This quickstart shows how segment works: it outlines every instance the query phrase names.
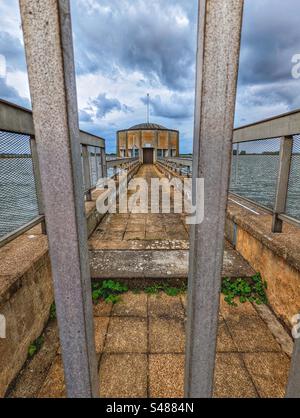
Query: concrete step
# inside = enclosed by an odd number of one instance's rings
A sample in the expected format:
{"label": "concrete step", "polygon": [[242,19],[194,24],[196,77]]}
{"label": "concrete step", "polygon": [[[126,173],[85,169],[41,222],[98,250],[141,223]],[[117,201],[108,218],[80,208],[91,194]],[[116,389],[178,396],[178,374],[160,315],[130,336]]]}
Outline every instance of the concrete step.
{"label": "concrete step", "polygon": [[[133,250],[91,250],[90,255],[91,277],[95,280],[106,280],[110,279],[122,281],[133,287],[141,287],[150,283],[168,283],[174,285],[179,285],[186,281],[188,276],[188,264],[189,252],[186,250],[143,250],[139,251]],[[235,278],[241,277],[244,278],[251,277],[256,273],[245,260],[231,247],[227,243],[224,254],[224,263],[222,277]]]}

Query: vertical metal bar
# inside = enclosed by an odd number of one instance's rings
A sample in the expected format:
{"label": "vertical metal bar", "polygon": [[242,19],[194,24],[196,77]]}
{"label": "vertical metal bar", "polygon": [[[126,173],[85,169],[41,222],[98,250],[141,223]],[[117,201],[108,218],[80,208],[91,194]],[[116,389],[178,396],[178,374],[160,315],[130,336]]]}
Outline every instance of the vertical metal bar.
{"label": "vertical metal bar", "polygon": [[239,183],[238,182],[239,165],[239,157],[240,149],[240,145],[241,144],[237,143],[236,155],[235,168],[235,184]]}
{"label": "vertical metal bar", "polygon": [[294,349],[291,366],[289,374],[289,378],[286,393],[286,398],[293,398],[297,399],[300,398],[300,366],[299,368],[300,362],[300,338],[296,339],[294,345]]}
{"label": "vertical metal bar", "polygon": [[185,394],[187,398],[212,397],[215,360],[221,278],[223,260],[225,219],[229,182],[232,147],[233,128],[240,43],[240,35],[242,22],[243,0],[199,0],[199,9],[197,71],[193,165],[193,178],[205,178],[205,211],[203,224],[192,226],[191,231],[189,274],[189,291],[186,360]]}
{"label": "vertical metal bar", "polygon": [[33,111],[33,115],[43,190],[47,191],[44,196],[45,209],[56,304],[67,393],[70,398],[95,397],[99,396],[97,366],[95,349],[90,275],[87,242],[87,229],[84,204],[79,132],[70,7],[69,0],[19,0],[20,5]]}
{"label": "vertical metal bar", "polygon": [[[36,193],[38,206],[39,215],[45,215],[43,197],[40,171],[37,151],[36,142],[34,137],[30,137],[30,143],[32,159],[33,169],[35,184]],[[45,220],[41,222],[42,234],[46,234],[46,225]]]}
{"label": "vertical metal bar", "polygon": [[280,158],[278,179],[277,183],[276,196],[272,225],[272,233],[282,233],[283,221],[279,219],[279,215],[284,213],[286,209],[288,189],[291,166],[293,147],[293,136],[289,136],[281,138]]}
{"label": "vertical metal bar", "polygon": [[96,186],[98,181],[99,180],[100,176],[98,161],[98,147],[93,148],[95,149],[95,159],[96,175]]}
{"label": "vertical metal bar", "polygon": [[91,171],[90,166],[89,153],[88,146],[86,145],[82,145],[83,168],[84,186],[86,193],[86,197],[87,201],[92,201],[91,188],[92,188],[91,183]]}
{"label": "vertical metal bar", "polygon": [[102,176],[103,178],[107,178],[107,168],[106,155],[105,148],[101,148],[102,167]]}

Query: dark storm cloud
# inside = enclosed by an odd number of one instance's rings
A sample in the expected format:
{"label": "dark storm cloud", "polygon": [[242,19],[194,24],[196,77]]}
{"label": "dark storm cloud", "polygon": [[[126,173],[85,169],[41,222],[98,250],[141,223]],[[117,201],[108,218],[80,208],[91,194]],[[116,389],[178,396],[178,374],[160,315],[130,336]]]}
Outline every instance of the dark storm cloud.
{"label": "dark storm cloud", "polygon": [[7,85],[5,79],[0,77],[0,95],[1,99],[17,104],[20,106],[27,108],[31,108],[30,102],[28,99],[24,98],[21,97],[16,89],[12,87]]}
{"label": "dark storm cloud", "polygon": [[126,105],[121,103],[118,99],[112,98],[108,98],[105,92],[104,94],[97,95],[99,96],[95,99],[91,100],[91,104],[93,105],[97,108],[96,115],[99,118],[103,118],[108,114],[114,111],[123,112],[128,113],[133,111],[130,107]]}
{"label": "dark storm cloud", "polygon": [[[193,97],[183,97],[174,93],[169,99],[162,98],[158,95],[153,98],[150,98],[150,104],[153,112],[151,113],[155,116],[172,119],[185,119],[193,116]],[[147,98],[141,98],[141,101],[145,104],[147,104]]]}
{"label": "dark storm cloud", "polygon": [[245,4],[245,15],[242,40],[240,68],[240,84],[254,84],[287,80],[291,80],[291,62],[293,55],[300,53],[300,36],[299,13],[299,0],[247,0]]}
{"label": "dark storm cloud", "polygon": [[130,71],[140,71],[149,82],[159,82],[172,90],[181,90],[190,89],[194,82],[195,36],[196,1],[185,2],[177,0],[164,2],[155,0],[151,2],[126,0],[105,0],[97,3],[93,1],[89,2],[90,6],[94,5],[93,14],[82,0],[78,0],[73,8],[75,33],[76,59],[78,73],[82,74],[100,71],[111,77],[117,77],[120,68]]}
{"label": "dark storm cloud", "polygon": [[299,0],[246,0],[245,5],[241,49],[236,120],[248,123],[274,115],[278,113],[300,107],[300,81],[292,78],[292,57],[300,52],[300,32],[299,17],[300,5]]}

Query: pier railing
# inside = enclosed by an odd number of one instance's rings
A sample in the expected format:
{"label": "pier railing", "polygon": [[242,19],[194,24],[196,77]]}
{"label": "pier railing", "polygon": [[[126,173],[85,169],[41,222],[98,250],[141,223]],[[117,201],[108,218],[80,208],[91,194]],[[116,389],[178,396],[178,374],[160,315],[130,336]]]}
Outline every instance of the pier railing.
{"label": "pier railing", "polygon": [[[41,188],[40,174],[32,115],[31,111],[0,99],[0,219],[0,248],[35,226],[41,224],[43,233],[46,233],[43,198]],[[107,171],[105,149],[105,142],[102,138],[80,131],[80,139],[82,154],[82,171],[84,182],[84,192],[87,200],[91,200],[91,192],[96,186],[99,178],[106,177]]]}
{"label": "pier railing", "polygon": [[[272,214],[273,218],[272,232],[281,233],[284,221],[300,226],[300,114],[298,110],[277,117],[239,128],[234,130],[232,161],[230,184],[230,193],[242,198]],[[190,177],[192,173],[192,158],[165,158],[157,160],[159,164],[163,164],[171,171],[182,176]]]}
{"label": "pier railing", "polygon": [[107,169],[108,177],[113,178],[114,178],[122,171],[129,171],[135,166],[139,164],[139,158],[137,157],[135,158],[119,158],[112,160],[107,161]]}

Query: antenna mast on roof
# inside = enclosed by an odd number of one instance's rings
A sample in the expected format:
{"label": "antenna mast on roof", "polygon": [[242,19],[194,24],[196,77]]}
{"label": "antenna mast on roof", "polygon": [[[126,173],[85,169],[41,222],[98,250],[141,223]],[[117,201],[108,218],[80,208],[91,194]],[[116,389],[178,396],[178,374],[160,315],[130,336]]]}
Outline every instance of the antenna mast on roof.
{"label": "antenna mast on roof", "polygon": [[147,97],[147,122],[149,125],[150,119],[150,95],[148,92]]}

